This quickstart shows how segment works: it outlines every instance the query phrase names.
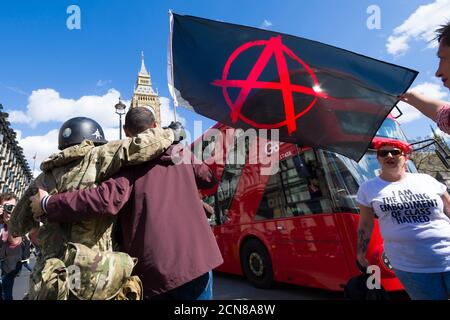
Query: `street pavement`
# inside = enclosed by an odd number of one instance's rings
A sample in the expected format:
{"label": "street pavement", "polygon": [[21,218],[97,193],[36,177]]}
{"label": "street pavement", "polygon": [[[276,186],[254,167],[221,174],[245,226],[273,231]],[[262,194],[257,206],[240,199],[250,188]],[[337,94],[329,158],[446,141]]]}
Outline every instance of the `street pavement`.
{"label": "street pavement", "polygon": [[[222,273],[215,272],[213,285],[214,289],[214,299],[217,300],[343,300],[343,293],[302,287],[288,284],[276,283],[272,289],[262,289],[256,288],[249,283],[244,277]],[[20,275],[16,279],[13,294],[14,300],[21,300],[27,292],[28,288],[29,271],[23,268]],[[404,293],[399,293],[390,297],[394,300],[403,300],[407,299]],[[34,257],[30,262],[31,267],[34,263]]]}
{"label": "street pavement", "polygon": [[255,287],[243,277],[239,276],[216,272],[214,275],[214,299],[221,300],[233,300],[237,299],[242,300],[321,300],[339,300],[343,299],[343,292],[333,292],[322,290],[303,287],[281,283],[275,283],[271,289],[260,289]]}
{"label": "street pavement", "polygon": [[[20,274],[15,280],[13,291],[13,299],[16,300],[22,300],[28,290],[28,284],[30,273],[26,268],[22,268]],[[29,264],[31,268],[34,266],[34,257],[30,258],[30,262]]]}
{"label": "street pavement", "polygon": [[[284,284],[275,284],[274,288],[268,290],[255,288],[244,277],[214,272],[214,299],[219,300],[258,300],[319,300],[330,299],[328,300],[342,299],[342,293],[337,293]],[[29,271],[23,268],[20,274],[16,279],[13,294],[14,300],[21,300],[27,292],[28,288]],[[34,257],[30,262],[30,266],[34,266]]]}

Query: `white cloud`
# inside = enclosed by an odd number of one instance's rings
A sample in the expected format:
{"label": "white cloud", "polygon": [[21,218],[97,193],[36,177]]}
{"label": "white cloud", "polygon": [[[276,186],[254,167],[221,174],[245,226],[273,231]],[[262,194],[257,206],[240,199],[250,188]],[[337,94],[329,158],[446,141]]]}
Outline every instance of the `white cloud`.
{"label": "white cloud", "polygon": [[413,107],[406,103],[402,101],[397,104],[397,106],[402,112],[402,116],[400,116],[397,120],[402,124],[404,124],[421,118],[424,117],[422,113]]}
{"label": "white cloud", "polygon": [[27,116],[27,114],[21,111],[20,111],[12,110],[14,111],[9,111],[9,115],[8,120],[12,123],[29,123],[31,122],[31,118]]}
{"label": "white cloud", "polygon": [[[28,124],[34,128],[39,124],[53,121],[61,123],[71,118],[81,116],[89,117],[99,122],[102,127],[109,127],[113,128],[118,126],[118,117],[113,106],[117,103],[121,93],[114,89],[110,89],[104,96],[83,96],[76,100],[64,98],[54,89],[39,89],[33,91],[29,98],[26,112],[15,110],[9,111],[9,120],[13,123],[23,123]],[[168,125],[174,119],[173,114],[173,107],[170,106],[170,100],[166,97],[160,97],[161,107],[161,121],[163,126]],[[186,125],[186,120],[177,113],[177,120]],[[129,107],[131,101],[122,101]]]}
{"label": "white cloud", "polygon": [[[108,141],[117,140],[119,139],[119,129],[118,127],[114,128],[109,128],[111,127],[104,128],[103,126],[103,129],[105,137]],[[126,138],[126,136],[123,130],[123,128],[121,128],[122,132],[122,138]]]}
{"label": "white cloud", "polygon": [[[60,131],[56,129],[50,131],[44,135],[40,136],[29,136],[22,139],[18,138],[19,145],[23,148],[25,157],[29,165],[31,170],[33,170],[33,166],[35,163],[35,169],[34,173],[38,175],[40,171],[39,169],[40,163],[44,160],[51,154],[58,151],[57,145],[58,143],[58,131]],[[32,159],[36,154],[36,160]]]}
{"label": "white cloud", "polygon": [[96,86],[101,87],[105,86],[105,85],[113,83],[112,82],[112,80],[98,80],[96,84]]}
{"label": "white cloud", "polygon": [[[160,97],[161,107],[160,106],[161,118],[161,126],[165,126],[169,125],[173,120],[174,122],[174,113],[172,105],[171,107],[170,99],[166,97]],[[176,116],[177,120],[178,121],[182,123],[184,125],[186,125],[186,119],[180,116],[178,112],[177,112]]]}
{"label": "white cloud", "polygon": [[[114,89],[110,89],[107,93],[102,96],[83,96],[77,100],[73,99],[62,98],[56,90],[47,88],[49,89],[42,89],[34,90],[29,98],[26,112],[15,110],[10,111],[10,121],[13,123],[27,123],[33,128],[39,124],[53,121],[62,122],[74,117],[81,116],[89,117],[96,120],[104,127],[113,127],[118,125],[118,117],[115,113],[114,105],[119,101],[120,93]],[[124,101],[125,105],[129,105],[129,101]]]}
{"label": "white cloud", "polygon": [[273,23],[270,21],[266,19],[261,23],[260,28],[264,29],[268,29],[273,26]]}
{"label": "white cloud", "polygon": [[435,30],[441,25],[447,23],[450,18],[450,0],[437,0],[430,4],[419,6],[414,13],[409,16],[401,25],[395,28],[393,32],[389,37],[386,45],[388,53],[396,56],[404,54],[408,51],[409,47],[408,43],[412,40],[426,41],[429,42],[428,47],[434,47],[438,45],[436,41],[430,42],[435,37]]}
{"label": "white cloud", "polygon": [[[444,100],[448,98],[447,90],[440,85],[435,83],[425,82],[420,84],[419,84],[409,90],[411,91],[415,91],[422,94],[426,95],[428,97],[441,100]],[[426,117],[415,108],[404,102],[399,102],[397,106],[399,107],[403,114],[402,116],[397,119],[402,124]]]}
{"label": "white cloud", "polygon": [[[22,136],[21,131],[15,130],[17,134],[17,138],[19,145],[23,148],[26,159],[29,165],[31,170],[33,171],[33,166],[35,163],[34,173],[36,177],[40,172],[41,172],[39,168],[42,161],[52,154],[59,152],[58,145],[58,137],[59,129],[54,129],[43,135],[37,136],[29,136],[22,139],[21,136]],[[118,128],[103,128],[105,136],[107,140],[115,140],[119,139],[119,135]],[[36,160],[32,159],[36,154]],[[123,138],[125,138],[125,134],[123,132]]]}
{"label": "white cloud", "polygon": [[[9,111],[9,116],[8,120],[13,123],[24,123],[29,125],[34,128],[36,125],[53,121],[61,124],[72,117],[83,116],[90,117],[98,122],[104,130],[105,136],[107,140],[115,140],[119,139],[118,116],[115,112],[114,106],[118,101],[120,94],[116,89],[110,89],[104,96],[83,96],[78,99],[68,99],[61,97],[59,93],[53,89],[40,89],[32,92],[29,98],[26,112],[15,110]],[[51,153],[58,152],[57,144],[58,142],[58,129],[54,129],[43,135],[37,136],[29,136],[22,138],[22,132],[16,130],[19,143],[23,148],[25,156],[32,170],[34,161],[33,157],[36,155],[35,173],[40,173],[39,169],[40,163],[48,157]],[[173,107],[170,106],[170,100],[165,97],[160,97],[161,105],[161,118],[163,127],[169,124],[173,119]],[[186,119],[182,117],[177,112],[177,120],[186,125]],[[131,101],[123,101],[128,107]],[[125,137],[123,130],[122,137]]]}

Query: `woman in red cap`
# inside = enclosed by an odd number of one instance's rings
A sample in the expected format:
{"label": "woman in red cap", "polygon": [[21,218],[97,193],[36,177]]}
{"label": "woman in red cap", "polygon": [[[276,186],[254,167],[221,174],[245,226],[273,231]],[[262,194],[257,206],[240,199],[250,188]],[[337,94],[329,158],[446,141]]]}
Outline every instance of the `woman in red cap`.
{"label": "woman in red cap", "polygon": [[412,149],[408,144],[398,141],[386,139],[378,142],[374,146],[377,151],[377,158],[381,166],[381,172],[379,176],[363,183],[360,187],[356,198],[360,207],[360,219],[358,229],[358,245],[357,260],[364,268],[369,265],[366,255],[367,248],[370,241],[375,215],[377,216],[386,254],[391,263],[397,276],[412,299],[421,299],[446,300],[450,295],[450,198],[446,186],[427,174],[411,173],[406,171],[408,157]]}

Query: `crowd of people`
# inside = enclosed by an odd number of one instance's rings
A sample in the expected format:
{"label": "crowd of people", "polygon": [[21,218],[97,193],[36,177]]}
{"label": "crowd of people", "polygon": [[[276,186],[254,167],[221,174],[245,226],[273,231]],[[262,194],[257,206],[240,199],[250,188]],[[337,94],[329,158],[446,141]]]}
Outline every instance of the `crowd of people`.
{"label": "crowd of people", "polygon": [[[167,128],[157,128],[153,113],[145,107],[135,107],[126,113],[124,130],[128,139],[107,142],[99,124],[92,119],[79,117],[68,120],[60,129],[58,145],[61,152],[47,159],[41,166],[42,174],[34,180],[20,200],[10,193],[0,194],[0,233],[1,299],[11,300],[14,281],[23,266],[29,269],[30,237],[33,246],[39,249],[34,268],[30,276],[28,299],[84,299],[88,298],[123,299],[181,300],[212,299],[212,270],[224,262],[207,219],[214,209],[199,199],[199,189],[209,189],[217,183],[216,178],[208,166],[193,160],[191,164],[174,165],[174,151],[193,157],[188,148],[175,147],[186,135],[180,123],[173,123]],[[357,262],[363,267],[368,267],[367,250],[376,216],[384,241],[384,248],[397,276],[412,299],[447,299],[450,295],[450,198],[447,187],[428,175],[408,172],[406,164],[412,149],[406,142],[386,140],[375,145],[381,170],[379,176],[360,185],[357,197],[360,208],[357,251]],[[441,130],[450,134],[450,104],[414,92],[407,92],[398,98],[415,107],[428,117],[435,121]],[[442,79],[444,86],[450,89],[450,23],[437,31],[439,44],[438,55],[440,61],[436,76]],[[90,275],[82,278],[81,287],[67,289],[67,277],[61,276],[60,269],[74,266]],[[321,197],[317,182],[312,179],[309,185],[310,192]],[[80,254],[87,258],[80,262]]]}

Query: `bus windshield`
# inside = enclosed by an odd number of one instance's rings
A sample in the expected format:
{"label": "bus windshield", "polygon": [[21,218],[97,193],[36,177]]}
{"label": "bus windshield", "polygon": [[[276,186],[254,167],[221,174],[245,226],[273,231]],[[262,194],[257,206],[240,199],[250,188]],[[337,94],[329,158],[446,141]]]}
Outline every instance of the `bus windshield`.
{"label": "bus windshield", "polygon": [[329,186],[330,195],[337,212],[358,212],[358,205],[356,202],[356,195],[359,187],[363,182],[376,176],[379,169],[379,165],[374,151],[370,151],[365,154],[359,163],[343,156],[335,153],[324,151],[318,151],[322,160],[325,177]]}
{"label": "bus windshield", "polygon": [[399,125],[395,120],[390,118],[386,118],[379,129],[376,134],[377,135],[375,136],[395,139],[403,141],[407,141],[406,137],[402,131]]}
{"label": "bus windshield", "polygon": [[[325,176],[330,190],[330,194],[335,206],[339,212],[347,211],[354,212],[358,212],[358,205],[356,201],[356,196],[359,186],[366,181],[379,175],[380,171],[380,166],[377,160],[375,150],[369,150],[358,163],[341,155],[325,151],[319,151],[324,165]],[[417,172],[415,165],[408,159],[407,167],[409,172]]]}

